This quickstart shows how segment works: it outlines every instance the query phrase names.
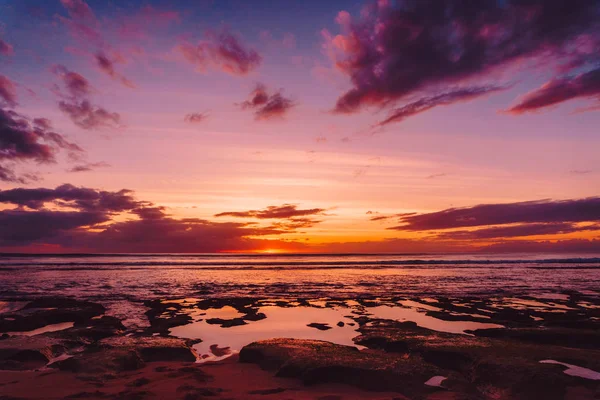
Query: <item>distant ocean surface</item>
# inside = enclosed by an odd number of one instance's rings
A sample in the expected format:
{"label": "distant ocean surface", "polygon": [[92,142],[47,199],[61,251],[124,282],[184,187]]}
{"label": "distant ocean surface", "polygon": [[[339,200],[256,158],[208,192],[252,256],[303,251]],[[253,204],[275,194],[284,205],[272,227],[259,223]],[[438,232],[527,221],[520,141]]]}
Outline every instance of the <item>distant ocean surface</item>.
{"label": "distant ocean surface", "polygon": [[490,296],[533,295],[546,292],[571,291],[600,291],[600,256],[531,254],[505,255],[401,255],[309,255],[275,254],[261,255],[205,254],[199,255],[179,254],[131,255],[0,255],[0,300],[44,296],[70,296],[97,301],[142,300],[161,298],[205,297],[314,298],[326,297],[341,298],[384,296]]}

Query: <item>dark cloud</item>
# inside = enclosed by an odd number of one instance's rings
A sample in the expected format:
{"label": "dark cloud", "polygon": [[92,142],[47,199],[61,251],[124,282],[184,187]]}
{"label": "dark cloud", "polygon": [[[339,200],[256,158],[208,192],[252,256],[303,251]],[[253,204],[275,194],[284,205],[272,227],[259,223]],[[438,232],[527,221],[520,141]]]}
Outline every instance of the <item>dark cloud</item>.
{"label": "dark cloud", "polygon": [[52,70],[56,75],[60,77],[64,86],[67,91],[69,99],[78,99],[85,98],[93,93],[92,87],[88,80],[76,72],[70,71],[65,67],[61,65],[55,65]]}
{"label": "dark cloud", "polygon": [[68,94],[64,94],[57,85],[54,90],[57,95],[63,99],[58,103],[59,109],[67,115],[71,119],[73,123],[82,128],[90,130],[108,128],[118,128],[122,126],[121,121],[121,117],[119,113],[109,111],[102,107],[92,104],[89,98],[93,91],[92,87],[87,79],[81,75],[72,71],[61,65],[57,65],[53,67],[53,72],[60,77]]}
{"label": "dark cloud", "polygon": [[261,84],[257,84],[256,88],[251,93],[249,99],[240,104],[242,108],[254,110],[256,120],[265,120],[283,117],[289,110],[295,106],[293,101],[283,96],[280,91],[275,93],[269,93],[265,85]]}
{"label": "dark cloud", "polygon": [[13,54],[13,46],[1,39],[0,40],[0,55],[2,55],[9,56]]}
{"label": "dark cloud", "polygon": [[11,165],[17,162],[32,161],[38,163],[54,163],[56,154],[61,150],[65,150],[73,160],[77,158],[84,152],[79,146],[67,140],[61,135],[48,129],[38,123],[31,123],[29,119],[13,111],[0,109],[0,180],[18,182],[23,182],[27,179],[17,176],[7,163]]}
{"label": "dark cloud", "polygon": [[600,68],[588,72],[563,78],[555,79],[545,84],[539,88],[525,95],[519,102],[519,103],[508,110],[509,113],[518,114],[537,111],[566,101],[581,98],[595,98],[600,106]]}
{"label": "dark cloud", "polygon": [[178,46],[178,50],[181,52],[185,59],[196,66],[197,70],[204,72],[209,68],[218,69],[234,75],[246,75],[258,67],[262,61],[262,57],[253,49],[246,48],[237,37],[226,31],[218,33],[208,33],[207,38],[196,45],[188,43],[183,43]]}
{"label": "dark cloud", "polygon": [[546,235],[557,234],[564,234],[576,232],[595,230],[600,230],[600,224],[580,226],[569,222],[552,222],[550,223],[528,223],[516,225],[495,227],[472,230],[463,230],[444,232],[436,235],[436,238],[446,240],[471,240],[490,239]]}
{"label": "dark cloud", "polygon": [[459,102],[468,101],[503,89],[496,86],[489,86],[487,87],[474,87],[459,89],[436,95],[422,98],[418,100],[395,109],[391,111],[386,119],[376,125],[381,126],[395,122],[400,122],[410,117],[429,110],[437,106],[453,104]]}
{"label": "dark cloud", "polygon": [[453,208],[437,212],[404,216],[400,218],[401,225],[389,229],[404,231],[422,231],[468,227],[524,223],[551,223],[600,221],[600,196],[591,198],[557,201],[546,200],[503,204],[486,204],[463,208]]}
{"label": "dark cloud", "polygon": [[28,245],[35,241],[54,238],[69,231],[86,226],[93,225],[107,221],[107,217],[104,213],[93,211],[88,211],[84,212],[78,211],[54,211],[44,210],[33,212],[18,210],[5,210],[0,212],[0,246],[23,245]]}
{"label": "dark cloud", "polygon": [[76,125],[84,129],[117,128],[121,126],[121,117],[119,113],[114,112],[110,112],[101,107],[93,105],[87,100],[83,100],[79,102],[73,102],[59,101],[59,109],[69,116]]}
{"label": "dark cloud", "polygon": [[303,217],[305,218],[290,218],[284,221],[276,222],[270,225],[270,228],[282,232],[293,232],[299,229],[310,228],[324,221],[316,219],[310,218]]}
{"label": "dark cloud", "polygon": [[270,219],[285,219],[297,217],[302,217],[312,215],[322,215],[327,209],[316,208],[310,209],[298,209],[296,205],[288,204],[284,204],[280,206],[270,206],[262,210],[253,210],[238,212],[225,212],[214,215],[216,217],[220,217],[227,216],[232,217],[247,218]]}
{"label": "dark cloud", "polygon": [[350,77],[352,87],[337,100],[335,111],[341,113],[351,113],[369,105],[386,106],[413,96],[421,98],[434,97],[445,92],[446,87],[489,79],[494,73],[517,64],[527,67],[543,59],[546,64],[560,64],[562,71],[593,65],[599,61],[600,32],[600,7],[597,0],[488,0],[474,1],[452,0],[441,2],[434,0],[406,0],[397,2],[380,1],[366,8],[358,19],[353,20],[347,12],[341,12],[337,19],[343,33],[334,36],[325,31],[326,47],[337,68]]}
{"label": "dark cloud", "polygon": [[[215,252],[231,250],[253,250],[273,246],[290,248],[290,244],[276,240],[255,239],[257,237],[287,233],[297,228],[309,226],[311,222],[305,218],[265,227],[258,226],[254,223],[216,222],[195,218],[175,219],[168,215],[165,208],[146,201],[137,201],[129,189],[113,192],[75,186],[66,184],[53,189],[39,188],[33,189],[19,188],[0,192],[0,203],[11,204],[17,208],[0,211],[0,246],[7,248],[30,248],[37,245],[54,245],[65,251],[112,252]],[[135,218],[114,220],[115,215],[123,213]]]}
{"label": "dark cloud", "polygon": [[369,212],[366,214],[373,215],[368,219],[371,221],[382,221],[392,219],[398,219],[407,216],[415,215],[417,213],[411,212],[413,213],[401,213],[388,215],[380,214],[377,212]]}
{"label": "dark cloud", "polygon": [[97,168],[110,167],[110,164],[109,164],[105,162],[97,162],[93,163],[88,163],[75,165],[71,168],[68,169],[67,172],[74,172],[72,173],[80,172],[84,172],[91,171]]}
{"label": "dark cloud", "polygon": [[17,101],[16,86],[12,81],[3,75],[0,75],[0,106],[5,105],[5,106],[14,107],[17,105]]}
{"label": "dark cloud", "polygon": [[192,123],[197,123],[205,121],[208,117],[208,115],[205,111],[204,113],[193,113],[187,114],[184,118],[185,122]]}
{"label": "dark cloud", "polygon": [[44,130],[48,130],[52,129],[52,124],[50,120],[46,118],[34,118],[33,121],[34,126]]}
{"label": "dark cloud", "polygon": [[97,65],[100,69],[103,72],[113,79],[117,81],[130,88],[135,88],[135,84],[122,75],[118,73],[115,69],[114,62],[109,59],[103,52],[99,52],[95,54],[95,60]]}
{"label": "dark cloud", "polygon": [[519,252],[544,254],[561,253],[576,254],[587,253],[598,254],[600,251],[600,239],[594,239],[589,240],[583,239],[568,239],[570,240],[546,241],[512,240],[503,241],[479,248],[479,250],[485,253],[514,253]]}
{"label": "dark cloud", "polygon": [[139,202],[134,199],[131,191],[124,189],[116,192],[112,192],[74,186],[69,184],[64,184],[53,189],[43,188],[34,188],[30,189],[22,188],[0,191],[0,203],[6,203],[15,205],[19,207],[26,207],[37,210],[44,209],[47,203],[51,203],[65,207],[75,208],[80,211],[95,211],[105,213],[123,212],[129,210],[137,209],[148,204],[147,202]]}
{"label": "dark cloud", "polygon": [[[22,188],[0,191],[0,203],[16,205],[16,209],[0,211],[0,246],[25,245],[41,240],[55,241],[68,234],[86,234],[81,228],[109,222],[114,214],[147,206],[150,203],[135,201],[130,190],[123,190],[115,192],[104,191],[64,184],[54,189],[39,188],[29,189]],[[59,206],[70,210],[59,211],[47,209],[47,205]]]}

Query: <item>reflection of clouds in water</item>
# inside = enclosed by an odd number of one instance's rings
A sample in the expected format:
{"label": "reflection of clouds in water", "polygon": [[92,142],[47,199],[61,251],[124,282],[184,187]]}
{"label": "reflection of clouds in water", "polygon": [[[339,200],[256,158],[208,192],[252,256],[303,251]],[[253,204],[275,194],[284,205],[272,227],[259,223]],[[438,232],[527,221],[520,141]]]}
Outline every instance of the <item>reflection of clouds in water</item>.
{"label": "reflection of clouds in water", "polygon": [[419,326],[424,328],[441,332],[460,334],[468,334],[464,331],[470,330],[496,328],[502,328],[505,326],[491,323],[485,323],[470,321],[446,321],[426,315],[424,312],[414,308],[396,307],[384,305],[367,308],[367,312],[374,318],[397,320],[398,321],[410,321],[414,322]]}
{"label": "reflection of clouds in water", "polygon": [[[203,320],[172,328],[170,334],[177,337],[189,339],[202,339],[201,343],[194,345],[194,348],[204,361],[218,361],[238,352],[243,347],[251,342],[275,338],[288,338],[322,340],[338,344],[359,347],[352,340],[359,335],[357,324],[347,315],[364,313],[373,318],[388,319],[400,321],[413,321],[421,327],[441,332],[464,334],[466,330],[493,328],[502,328],[502,325],[469,321],[445,321],[426,315],[426,311],[440,311],[440,308],[409,300],[400,301],[401,306],[382,305],[373,307],[363,307],[354,301],[345,302],[349,307],[322,308],[327,302],[323,300],[315,300],[308,302],[314,307],[280,307],[272,305],[262,306],[257,311],[265,314],[268,318],[257,321],[246,321],[245,325],[224,328],[220,326],[206,323],[206,319],[215,318],[229,319],[244,317],[241,313],[231,306],[204,310]],[[325,324],[332,329],[320,330],[306,325],[315,323]],[[231,352],[223,351],[227,347]],[[343,322],[340,327],[337,322]]]}
{"label": "reflection of clouds in water", "polygon": [[561,365],[568,368],[562,372],[568,375],[579,377],[592,380],[600,380],[600,372],[593,371],[593,370],[573,365],[553,360],[543,360],[539,363],[548,364],[554,364]]}
{"label": "reflection of clouds in water", "polygon": [[[173,328],[169,331],[171,335],[182,338],[197,339],[202,339],[201,343],[194,345],[194,349],[201,356],[208,356],[202,361],[214,361],[228,357],[230,354],[216,355],[211,350],[211,346],[216,345],[220,348],[229,347],[233,354],[237,352],[243,347],[251,342],[275,338],[288,338],[322,340],[344,345],[355,346],[352,339],[360,334],[355,330],[359,327],[349,318],[344,317],[350,312],[347,308],[281,307],[268,306],[259,308],[258,312],[264,313],[268,318],[257,321],[247,321],[246,325],[235,326],[228,328],[223,328],[218,325],[207,324],[205,320]],[[324,331],[306,326],[314,322],[328,324],[332,329]],[[223,315],[222,309],[207,309],[206,318],[218,318],[214,315]],[[344,326],[336,326],[339,321],[344,322]],[[233,318],[232,316],[224,317],[220,318]]]}

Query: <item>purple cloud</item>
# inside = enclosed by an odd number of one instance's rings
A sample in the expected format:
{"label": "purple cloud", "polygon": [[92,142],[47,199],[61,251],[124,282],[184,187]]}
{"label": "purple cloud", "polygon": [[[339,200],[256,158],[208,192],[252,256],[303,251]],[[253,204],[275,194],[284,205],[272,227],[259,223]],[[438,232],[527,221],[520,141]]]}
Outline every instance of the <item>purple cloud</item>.
{"label": "purple cloud", "polygon": [[83,151],[79,146],[66,140],[62,135],[51,131],[37,123],[31,123],[29,119],[13,111],[0,109],[0,180],[18,182],[25,182],[25,178],[17,176],[7,164],[11,165],[17,162],[32,161],[39,163],[55,163],[55,157],[59,150],[64,150],[73,158],[79,157]]}
{"label": "purple cloud", "polygon": [[115,112],[110,112],[101,107],[93,105],[87,100],[84,100],[78,103],[59,102],[59,109],[69,116],[76,125],[84,129],[117,128],[121,126],[121,115]]}
{"label": "purple cloud", "polygon": [[118,73],[115,69],[114,62],[109,59],[103,52],[99,52],[95,54],[95,60],[97,65],[100,69],[103,72],[113,79],[119,82],[125,86],[131,88],[135,88],[135,84],[122,75]]}
{"label": "purple cloud", "polygon": [[464,230],[445,232],[436,235],[436,238],[444,240],[470,240],[491,239],[515,237],[538,236],[556,234],[564,234],[576,232],[595,230],[600,230],[600,224],[579,226],[575,224],[567,222],[552,222],[550,223],[528,223],[516,225],[485,228],[468,231]]}
{"label": "purple cloud", "polygon": [[5,105],[11,107],[16,107],[17,103],[16,85],[9,79],[3,75],[0,75],[0,106]]}
{"label": "purple cloud", "polygon": [[132,191],[124,189],[116,192],[112,192],[74,186],[69,184],[64,184],[53,189],[43,188],[34,188],[30,189],[22,188],[17,188],[8,190],[0,191],[0,203],[6,203],[37,210],[45,209],[48,203],[65,207],[69,207],[81,211],[97,211],[105,213],[113,213],[131,210],[148,205],[149,203],[135,200],[132,194]]}
{"label": "purple cloud", "polygon": [[247,218],[270,219],[283,219],[313,215],[322,215],[327,209],[316,208],[310,209],[298,209],[296,205],[290,204],[284,204],[280,206],[269,206],[262,210],[252,210],[237,212],[225,212],[214,215],[216,217],[220,217],[227,216],[232,217]]}
{"label": "purple cloud", "polygon": [[178,46],[178,49],[187,61],[195,65],[198,71],[204,72],[210,67],[216,69],[235,75],[246,75],[258,67],[262,61],[262,57],[253,49],[249,49],[244,47],[237,37],[226,31],[218,33],[208,33],[206,40],[201,41],[197,46],[189,43],[183,43]]}
{"label": "purple cloud", "polygon": [[489,94],[501,90],[502,88],[494,86],[488,87],[475,87],[460,89],[428,97],[422,98],[416,101],[395,109],[391,111],[386,119],[376,125],[381,126],[396,122],[400,122],[410,117],[429,110],[437,106],[454,104],[454,103],[472,100]]}
{"label": "purple cloud", "polygon": [[82,0],[61,0],[62,5],[66,8],[70,16],[75,19],[80,19],[84,20],[86,19],[91,20],[95,20],[95,16],[93,12],[87,3]]}
{"label": "purple cloud", "polygon": [[208,114],[206,112],[202,113],[197,112],[199,113],[192,113],[188,114],[184,117],[184,121],[190,123],[199,123],[204,121],[208,118]]}
{"label": "purple cloud", "polygon": [[568,77],[555,79],[546,83],[541,87],[527,94],[518,103],[507,111],[513,114],[519,114],[536,111],[570,100],[581,98],[594,98],[600,107],[600,68],[588,72]]}
{"label": "purple cloud", "polygon": [[70,71],[65,67],[61,65],[54,65],[51,70],[60,77],[69,97],[73,99],[85,98],[93,93],[92,87],[88,80],[76,72]]}
{"label": "purple cloud", "polygon": [[421,231],[492,225],[498,225],[524,223],[550,223],[573,222],[587,222],[600,221],[600,196],[580,199],[556,201],[546,200],[501,204],[486,204],[463,208],[453,208],[437,212],[411,215],[400,217],[401,225],[389,228],[402,231]]}
{"label": "purple cloud", "polygon": [[[348,12],[341,12],[337,19],[343,33],[335,36],[324,30],[325,46],[336,67],[351,79],[352,88],[338,98],[334,111],[340,113],[352,113],[368,106],[388,106],[409,97],[434,98],[444,92],[444,87],[459,85],[472,85],[474,81],[489,79],[492,74],[502,69],[516,65],[531,66],[531,61],[543,59],[546,64],[560,64],[563,71],[598,63],[600,6],[596,0],[537,0],[523,1],[519,0],[466,2],[458,0],[440,2],[415,0],[407,0],[399,2],[380,1],[366,8],[358,19],[353,19]],[[483,86],[490,86],[489,82],[484,82]]]}
{"label": "purple cloud", "polygon": [[[283,234],[302,226],[309,226],[311,221],[300,219],[266,227],[260,227],[253,223],[216,222],[195,218],[175,219],[168,215],[164,207],[157,206],[149,202],[136,200],[128,189],[113,192],[68,185],[63,185],[53,189],[40,188],[32,189],[20,188],[0,191],[0,203],[11,204],[16,208],[0,210],[0,246],[12,248],[40,245],[57,245],[65,251],[117,252],[213,252],[229,250],[253,250],[264,247],[264,243],[286,246],[285,242],[257,240],[249,237]],[[136,219],[115,221],[112,217],[125,212]],[[65,211],[50,210],[50,205],[58,206]],[[93,231],[87,230],[93,226]]]}
{"label": "purple cloud", "polygon": [[110,167],[110,164],[109,164],[105,162],[96,162],[94,163],[90,163],[80,164],[76,165],[71,168],[70,168],[66,171],[74,173],[79,172],[84,172],[91,171],[97,168]]}
{"label": "purple cloud", "polygon": [[295,106],[294,102],[290,99],[284,97],[281,92],[269,93],[265,85],[261,84],[257,84],[256,88],[251,93],[249,99],[240,104],[243,109],[253,109],[255,113],[255,120],[266,120],[283,117],[289,110]]}
{"label": "purple cloud", "polygon": [[0,55],[9,56],[13,54],[13,46],[1,39],[0,40]]}
{"label": "purple cloud", "polygon": [[88,80],[81,75],[72,71],[61,65],[53,66],[53,72],[60,77],[67,92],[65,96],[57,86],[54,91],[57,95],[63,98],[58,104],[60,110],[70,117],[74,124],[84,129],[118,128],[122,126],[120,113],[115,112],[111,112],[102,107],[92,104],[88,98],[93,92],[92,88]]}

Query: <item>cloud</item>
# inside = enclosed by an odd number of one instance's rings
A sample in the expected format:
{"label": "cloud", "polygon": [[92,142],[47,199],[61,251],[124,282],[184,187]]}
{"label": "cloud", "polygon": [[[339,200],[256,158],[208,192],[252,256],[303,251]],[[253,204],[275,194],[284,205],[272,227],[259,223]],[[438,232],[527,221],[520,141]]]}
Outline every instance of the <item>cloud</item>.
{"label": "cloud", "polygon": [[235,75],[241,76],[246,75],[257,68],[262,63],[262,58],[259,53],[253,49],[247,48],[238,40],[240,39],[227,31],[223,31],[219,33],[209,32],[206,39],[202,41],[197,45],[189,43],[182,43],[177,48],[187,61],[195,65],[198,71],[204,72],[209,68],[220,70]]}
{"label": "cloud", "polygon": [[80,164],[76,165],[71,168],[70,168],[66,171],[74,173],[79,172],[84,172],[91,171],[97,168],[110,167],[110,164],[109,164],[105,162],[96,162],[94,163],[90,163]]}
{"label": "cloud", "polygon": [[596,0],[538,0],[522,1],[518,0],[465,2],[460,0],[452,0],[443,2],[412,0],[398,2],[379,1],[365,8],[359,18],[354,19],[345,11],[336,17],[342,33],[335,35],[323,30],[325,49],[338,70],[349,77],[352,87],[338,98],[334,111],[340,113],[352,113],[369,106],[388,106],[411,96],[434,98],[450,86],[471,84],[475,81],[487,80],[509,67],[531,67],[535,61],[544,60],[544,65],[560,64],[563,71],[598,63],[599,25],[600,8]]}
{"label": "cloud", "polygon": [[119,82],[125,86],[131,88],[135,88],[135,84],[122,75],[115,71],[114,62],[109,59],[103,52],[97,52],[94,57],[97,65],[100,69],[103,72],[113,79]]}
{"label": "cloud", "polygon": [[66,8],[70,16],[75,19],[86,19],[91,20],[95,19],[95,15],[91,9],[87,4],[87,3],[82,0],[61,0],[62,5]]}
{"label": "cloud", "polygon": [[551,80],[539,88],[527,94],[514,106],[506,111],[513,114],[520,114],[528,112],[533,112],[567,101],[580,98],[594,98],[600,107],[600,67],[591,71],[572,76]]}
{"label": "cloud", "polygon": [[84,129],[118,128],[121,126],[121,115],[115,112],[110,112],[101,107],[93,105],[87,100],[84,100],[80,102],[71,103],[63,101],[59,101],[59,109],[69,116],[76,125]]}
{"label": "cloud", "polygon": [[490,239],[546,235],[557,234],[564,234],[576,232],[595,230],[600,230],[600,224],[579,226],[575,224],[567,222],[553,222],[549,223],[528,223],[516,225],[495,227],[472,230],[463,230],[444,232],[436,235],[436,238],[446,240],[471,240]]}
{"label": "cloud", "polygon": [[172,10],[159,10],[149,5],[143,7],[133,15],[123,16],[112,21],[117,25],[115,30],[123,40],[138,40],[149,39],[151,33],[156,33],[156,29],[161,29],[173,23],[180,21],[181,17],[180,12]]}
{"label": "cloud", "polygon": [[[0,191],[0,203],[14,205],[14,209],[0,210],[0,247],[12,249],[31,249],[37,246],[52,245],[57,246],[63,251],[110,252],[190,252],[249,251],[273,246],[287,248],[295,245],[277,240],[256,239],[256,237],[286,233],[294,227],[306,226],[310,223],[301,219],[294,222],[286,222],[279,226],[260,227],[253,223],[215,222],[197,218],[176,219],[168,215],[165,208],[146,201],[136,200],[130,190],[106,191],[64,184],[53,189],[41,188],[30,189],[22,188]],[[116,219],[117,215],[130,217]]]}
{"label": "cloud", "polygon": [[[92,94],[93,90],[91,85],[88,80],[81,75],[68,69],[62,65],[56,65],[52,67],[52,71],[61,79],[64,86],[67,91],[67,96],[73,99],[77,99],[84,98]],[[57,94],[61,94],[59,91]]]}
{"label": "cloud", "polygon": [[293,101],[283,96],[280,91],[275,93],[269,93],[265,85],[261,84],[257,84],[256,88],[251,93],[249,99],[240,104],[243,109],[253,109],[254,111],[256,120],[266,120],[283,117],[289,110],[295,106]]}
{"label": "cloud", "polygon": [[104,40],[100,31],[100,24],[92,10],[86,2],[82,0],[61,0],[62,5],[65,7],[70,18],[58,16],[57,19],[66,25],[75,39],[83,43],[86,47],[91,46],[100,46],[104,45]]}
{"label": "cloud", "polygon": [[92,87],[88,80],[81,75],[72,71],[61,65],[56,65],[51,70],[60,77],[67,94],[64,94],[59,87],[55,85],[54,91],[57,96],[63,99],[58,104],[60,110],[70,118],[72,122],[83,129],[87,129],[118,128],[122,126],[121,121],[121,117],[119,113],[109,111],[102,107],[92,104],[89,98],[93,91]]}
{"label": "cloud", "polygon": [[18,177],[12,169],[12,165],[17,162],[32,161],[38,163],[55,163],[55,157],[59,150],[65,150],[71,158],[77,158],[83,153],[83,149],[66,139],[61,135],[48,129],[49,124],[45,122],[40,125],[40,121],[46,119],[37,119],[37,123],[33,123],[26,117],[12,111],[0,108],[0,180],[24,183],[26,177]]}
{"label": "cloud", "polygon": [[284,219],[296,217],[302,217],[312,215],[322,215],[327,209],[316,208],[310,209],[298,209],[296,205],[290,204],[284,204],[280,206],[269,206],[262,210],[252,210],[237,212],[225,212],[214,215],[216,217],[220,217],[227,216],[232,217],[247,218],[270,219]]}
{"label": "cloud", "polygon": [[21,245],[26,245],[38,240],[54,238],[63,233],[74,229],[96,224],[107,221],[106,215],[100,212],[91,211],[85,212],[63,212],[44,210],[34,212],[30,212],[18,210],[5,210],[0,212],[0,246]]}
{"label": "cloud", "polygon": [[64,184],[53,189],[45,188],[17,188],[8,190],[0,191],[0,203],[6,203],[37,210],[45,209],[47,204],[50,203],[56,206],[68,207],[80,211],[93,211],[105,213],[116,213],[140,208],[149,204],[148,202],[142,202],[135,200],[130,190],[125,189],[115,192],[106,191],[82,187],[77,187],[70,184]]}
{"label": "cloud", "polygon": [[204,121],[208,118],[208,114],[206,112],[202,113],[197,112],[199,113],[192,113],[188,114],[184,117],[184,121],[190,123],[199,123]]}
{"label": "cloud", "polygon": [[459,89],[429,97],[425,97],[413,102],[392,110],[387,118],[376,125],[381,126],[395,122],[400,122],[410,117],[424,112],[441,105],[449,105],[459,102],[468,101],[503,89],[496,86],[490,86],[486,87],[474,87]]}
{"label": "cloud", "polygon": [[13,54],[14,53],[13,48],[13,46],[1,39],[0,40],[0,55],[9,56]]}
{"label": "cloud", "polygon": [[389,228],[402,231],[424,231],[442,229],[523,223],[544,223],[577,222],[600,221],[600,197],[592,197],[588,198],[557,201],[546,200],[501,204],[485,204],[462,208],[453,208],[437,212],[404,216],[400,218],[401,225]]}
{"label": "cloud", "polygon": [[16,86],[13,82],[4,75],[0,75],[0,106],[5,105],[5,106],[14,107],[17,105],[17,101]]}
{"label": "cloud", "polygon": [[447,176],[449,174],[445,173],[439,173],[435,174],[429,175],[425,178],[428,179],[434,179]]}

